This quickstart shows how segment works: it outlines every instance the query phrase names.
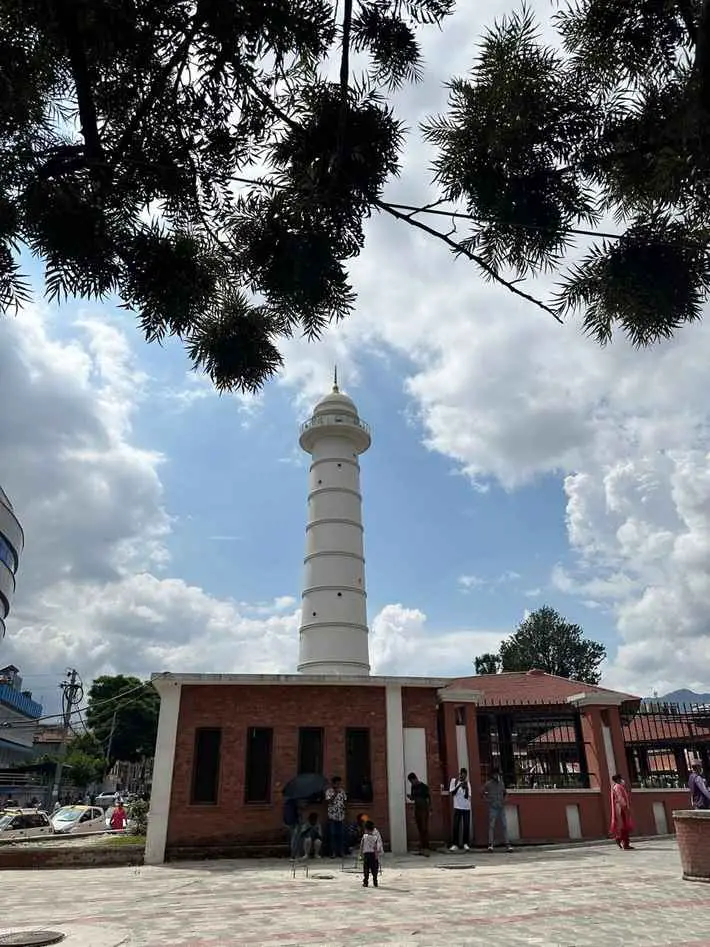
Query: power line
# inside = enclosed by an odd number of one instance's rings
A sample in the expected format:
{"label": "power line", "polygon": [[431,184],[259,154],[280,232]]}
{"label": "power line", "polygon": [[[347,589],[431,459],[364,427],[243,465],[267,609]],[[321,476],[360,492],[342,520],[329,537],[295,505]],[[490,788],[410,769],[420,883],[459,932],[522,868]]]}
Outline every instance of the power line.
{"label": "power line", "polygon": [[[65,710],[61,713],[50,715],[44,715],[40,717],[10,725],[12,729],[37,729],[37,725],[45,721],[59,721],[56,726],[61,726],[65,719]],[[91,703],[91,710],[114,703],[130,695],[146,688],[152,685],[152,681],[146,681],[136,686],[121,692],[113,697]],[[70,719],[89,710],[88,704],[70,710]]]}

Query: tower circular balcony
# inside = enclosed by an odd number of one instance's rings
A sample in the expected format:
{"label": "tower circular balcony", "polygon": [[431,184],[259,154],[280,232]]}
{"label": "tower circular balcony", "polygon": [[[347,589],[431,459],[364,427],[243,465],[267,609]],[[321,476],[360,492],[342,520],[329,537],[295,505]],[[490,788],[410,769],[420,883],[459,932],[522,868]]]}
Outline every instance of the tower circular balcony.
{"label": "tower circular balcony", "polygon": [[369,425],[355,415],[337,412],[331,413],[322,413],[318,412],[300,426],[299,444],[304,451],[312,453],[315,443],[322,438],[331,437],[339,437],[346,438],[358,454],[365,452],[371,444],[371,435]]}

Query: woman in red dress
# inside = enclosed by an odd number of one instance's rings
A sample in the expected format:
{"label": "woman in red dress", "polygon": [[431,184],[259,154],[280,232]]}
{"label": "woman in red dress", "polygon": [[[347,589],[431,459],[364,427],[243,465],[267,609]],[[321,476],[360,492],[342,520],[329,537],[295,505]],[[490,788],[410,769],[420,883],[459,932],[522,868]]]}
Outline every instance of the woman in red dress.
{"label": "woman in red dress", "polygon": [[621,849],[631,850],[630,839],[630,834],[633,829],[633,824],[631,814],[630,794],[621,775],[617,774],[613,776],[613,784],[611,790],[611,821],[610,832]]}

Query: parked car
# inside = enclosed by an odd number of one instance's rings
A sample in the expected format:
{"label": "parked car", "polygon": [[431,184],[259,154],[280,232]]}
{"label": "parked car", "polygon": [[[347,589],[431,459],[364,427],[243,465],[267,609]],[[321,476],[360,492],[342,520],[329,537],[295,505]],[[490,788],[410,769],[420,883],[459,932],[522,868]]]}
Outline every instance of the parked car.
{"label": "parked car", "polygon": [[111,792],[106,791],[97,795],[94,800],[95,805],[99,806],[105,809],[115,806],[116,796],[118,795],[125,805],[130,799],[132,794],[116,793],[115,791]]}
{"label": "parked car", "polygon": [[55,833],[65,834],[89,831],[105,830],[105,819],[103,810],[97,806],[76,805],[62,807],[52,815],[51,822]]}
{"label": "parked car", "polygon": [[0,812],[0,842],[11,841],[28,838],[39,837],[52,834],[53,830],[51,822],[46,812],[37,809],[14,808]]}

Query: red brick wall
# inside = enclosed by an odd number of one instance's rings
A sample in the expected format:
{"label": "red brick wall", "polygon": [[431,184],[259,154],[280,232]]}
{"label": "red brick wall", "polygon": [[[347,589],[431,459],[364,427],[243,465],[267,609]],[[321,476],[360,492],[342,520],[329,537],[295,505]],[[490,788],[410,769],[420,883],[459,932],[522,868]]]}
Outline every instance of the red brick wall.
{"label": "red brick wall", "polygon": [[[345,730],[349,727],[370,729],[372,776],[374,800],[370,807],[353,803],[352,815],[365,808],[380,828],[384,838],[388,838],[385,689],[377,686],[247,685],[183,686],[179,716],[167,843],[168,849],[183,846],[224,846],[285,841],[286,835],[282,821],[283,799],[281,791],[285,783],[297,773],[298,727],[322,727],[324,731],[324,769],[326,775],[341,775],[345,780]],[[191,805],[190,800],[195,729],[199,727],[222,727],[221,769],[218,805]],[[250,726],[273,727],[272,798],[270,804],[244,804],[246,731]]]}
{"label": "red brick wall", "polygon": [[688,804],[688,790],[658,790],[652,791],[646,790],[640,791],[631,789],[632,812],[635,835],[656,835],[656,825],[653,810],[654,803],[662,802],[664,807],[669,834],[673,832],[673,823],[672,812],[677,809],[681,809]]}
{"label": "red brick wall", "polygon": [[[567,805],[578,805],[582,835],[583,839],[600,839],[607,835],[608,829],[600,792],[566,792],[562,791],[518,792],[511,790],[508,795],[507,804],[517,806],[521,842],[569,841],[569,833],[566,811]],[[486,814],[486,806],[484,801],[480,806]],[[484,818],[485,831],[487,834],[487,823]]]}
{"label": "red brick wall", "polygon": [[[450,821],[448,796],[441,796],[440,785],[445,782],[439,748],[437,717],[437,692],[435,688],[409,688],[402,688],[403,724],[404,728],[426,728],[427,774],[428,784],[432,795],[433,807],[430,823],[430,836],[433,841],[447,841],[450,833],[449,822]],[[410,847],[416,844],[418,836],[413,814],[413,805],[407,805],[407,834]],[[448,751],[451,758],[456,759],[456,745]]]}
{"label": "red brick wall", "polygon": [[692,811],[678,811],[675,822],[678,845],[683,871],[683,878],[710,882],[710,812]]}

